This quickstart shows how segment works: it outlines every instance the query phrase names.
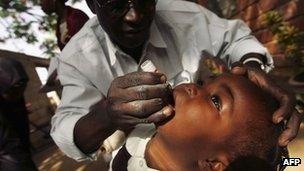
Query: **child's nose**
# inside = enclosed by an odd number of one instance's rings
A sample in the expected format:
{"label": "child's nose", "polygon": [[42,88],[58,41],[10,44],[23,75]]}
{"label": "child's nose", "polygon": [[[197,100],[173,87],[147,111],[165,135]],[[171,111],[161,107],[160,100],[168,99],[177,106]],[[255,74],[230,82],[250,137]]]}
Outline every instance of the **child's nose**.
{"label": "child's nose", "polygon": [[192,97],[197,95],[197,93],[198,89],[196,84],[187,84],[186,86],[185,84],[185,89],[188,94],[188,95]]}

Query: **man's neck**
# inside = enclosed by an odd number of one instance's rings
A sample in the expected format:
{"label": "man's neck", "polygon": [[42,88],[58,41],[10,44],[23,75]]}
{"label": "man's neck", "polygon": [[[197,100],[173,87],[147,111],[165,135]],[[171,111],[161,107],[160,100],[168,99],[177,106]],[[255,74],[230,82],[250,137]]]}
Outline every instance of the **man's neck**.
{"label": "man's neck", "polygon": [[148,166],[155,169],[162,170],[177,170],[175,171],[181,170],[185,170],[185,168],[189,168],[187,166],[187,161],[184,160],[183,157],[178,157],[181,155],[175,150],[177,149],[174,150],[164,143],[156,134],[150,141],[147,145],[145,153],[145,158]]}
{"label": "man's neck", "polygon": [[140,46],[135,48],[126,48],[118,45],[121,50],[132,57],[132,58],[136,60],[137,63],[139,63],[142,53],[143,49],[143,45]]}

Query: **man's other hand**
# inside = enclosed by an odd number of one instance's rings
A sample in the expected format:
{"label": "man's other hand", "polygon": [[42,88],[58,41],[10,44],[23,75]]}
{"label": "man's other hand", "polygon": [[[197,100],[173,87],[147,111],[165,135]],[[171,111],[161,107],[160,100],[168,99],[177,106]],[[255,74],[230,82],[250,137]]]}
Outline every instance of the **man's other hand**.
{"label": "man's other hand", "polygon": [[297,135],[300,126],[301,120],[300,114],[295,111],[295,98],[293,94],[284,90],[271,79],[270,76],[260,69],[244,65],[242,66],[237,66],[233,68],[231,72],[234,74],[246,76],[257,85],[272,95],[277,99],[280,104],[279,108],[275,112],[273,115],[273,122],[277,124],[284,120],[288,120],[286,128],[283,132],[279,138],[279,146],[287,146],[290,141],[294,139]]}

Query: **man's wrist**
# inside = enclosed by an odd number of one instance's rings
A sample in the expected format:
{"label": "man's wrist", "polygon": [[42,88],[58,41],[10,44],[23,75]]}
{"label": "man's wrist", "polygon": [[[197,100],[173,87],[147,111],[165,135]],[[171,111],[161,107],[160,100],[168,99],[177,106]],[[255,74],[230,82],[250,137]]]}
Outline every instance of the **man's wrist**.
{"label": "man's wrist", "polygon": [[256,61],[250,61],[243,63],[244,66],[251,67],[252,68],[264,70],[264,65]]}
{"label": "man's wrist", "polygon": [[260,70],[266,71],[266,67],[265,63],[266,61],[266,57],[260,54],[252,53],[245,55],[241,58],[240,63],[241,61],[243,65],[257,69],[262,69]]}
{"label": "man's wrist", "polygon": [[98,150],[100,147],[103,141],[108,137],[113,134],[116,129],[113,126],[110,121],[110,118],[108,118],[105,108],[106,108],[106,104],[104,99],[103,99],[94,106],[90,112],[79,119],[76,124],[74,128],[74,132],[73,133],[75,145],[85,154],[89,154],[94,152]]}

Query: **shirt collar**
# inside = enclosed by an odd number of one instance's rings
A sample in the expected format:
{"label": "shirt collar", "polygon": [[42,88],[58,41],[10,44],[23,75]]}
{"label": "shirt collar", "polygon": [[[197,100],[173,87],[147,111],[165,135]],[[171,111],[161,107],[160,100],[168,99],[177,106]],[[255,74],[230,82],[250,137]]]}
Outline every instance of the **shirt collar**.
{"label": "shirt collar", "polygon": [[110,57],[110,65],[113,66],[115,64],[116,60],[116,55],[115,55],[118,50],[118,47],[115,47],[115,46],[112,42],[109,37],[106,33],[107,32],[104,32],[105,34],[106,46],[107,44],[109,59]]}
{"label": "shirt collar", "polygon": [[161,48],[167,48],[167,46],[164,40],[163,39],[163,38],[154,20],[153,21],[151,25],[150,32],[150,36],[149,41],[154,47]]}

